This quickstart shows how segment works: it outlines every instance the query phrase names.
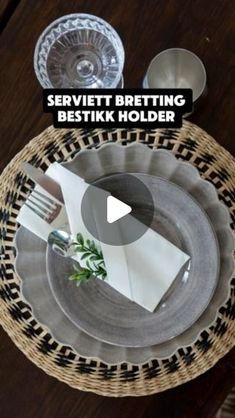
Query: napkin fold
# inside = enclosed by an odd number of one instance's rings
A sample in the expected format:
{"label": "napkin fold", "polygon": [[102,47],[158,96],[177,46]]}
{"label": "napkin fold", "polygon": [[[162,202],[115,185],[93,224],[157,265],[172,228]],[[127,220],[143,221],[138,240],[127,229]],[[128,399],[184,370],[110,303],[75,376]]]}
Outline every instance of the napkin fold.
{"label": "napkin fold", "polygon": [[[65,206],[61,211],[58,217],[49,225],[35,214],[25,205],[23,205],[17,217],[17,221],[41,238],[47,240],[49,234],[54,228],[69,230],[75,238],[78,232],[82,233],[86,239],[92,239],[100,246],[102,250],[107,273],[107,283],[128,298],[137,303],[146,309],[152,312],[156,307],[179,273],[190,257],[171,243],[150,228],[145,233],[145,234],[133,243],[121,246],[113,246],[97,241],[89,232],[83,222],[81,214],[81,208],[82,198],[88,186],[83,179],[73,173],[64,167],[57,163],[53,163],[47,170],[47,174],[60,183],[64,199]],[[111,194],[99,188],[99,193],[103,194],[102,198],[105,199]],[[78,252],[76,259],[83,268],[84,262]],[[117,234],[121,233],[119,223],[116,221]],[[38,190],[41,190],[40,186],[36,186]],[[136,227],[139,222],[136,218]]]}

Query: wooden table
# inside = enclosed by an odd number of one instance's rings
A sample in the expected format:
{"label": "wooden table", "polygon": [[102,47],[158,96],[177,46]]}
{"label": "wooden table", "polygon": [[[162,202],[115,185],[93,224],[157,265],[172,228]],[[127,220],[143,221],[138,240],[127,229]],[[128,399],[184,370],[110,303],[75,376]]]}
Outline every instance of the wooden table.
{"label": "wooden table", "polygon": [[[76,0],[31,1],[27,0],[1,0],[0,11],[1,34],[0,39],[0,87],[1,91],[0,118],[1,133],[0,138],[0,171],[19,150],[33,137],[38,134],[52,122],[50,114],[42,114],[42,92],[34,74],[32,62],[35,43],[42,30],[53,20],[65,14],[76,12],[85,12],[95,14],[110,22],[118,31],[123,40],[126,54],[126,62],[124,74],[126,87],[140,87],[148,64],[153,56],[163,49],[176,46],[190,49],[201,57],[205,64],[208,74],[208,96],[190,120],[200,126],[213,136],[235,156],[235,127],[234,116],[235,78],[235,7],[234,0],[217,0],[205,2],[204,0]],[[0,349],[1,360],[0,373],[1,390],[0,395],[0,418],[65,418],[92,418],[128,417],[143,418],[205,418],[213,417],[218,407],[235,382],[235,348],[210,371],[193,381],[180,387],[155,396],[139,398],[108,399],[74,390],[48,376],[25,358],[2,330]]]}

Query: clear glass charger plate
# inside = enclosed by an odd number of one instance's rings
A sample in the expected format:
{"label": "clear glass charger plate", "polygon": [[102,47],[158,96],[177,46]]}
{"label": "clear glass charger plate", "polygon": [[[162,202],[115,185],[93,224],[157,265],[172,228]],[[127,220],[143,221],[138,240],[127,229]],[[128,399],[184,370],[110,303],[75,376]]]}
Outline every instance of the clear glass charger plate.
{"label": "clear glass charger plate", "polygon": [[[174,353],[179,347],[188,345],[194,342],[202,328],[208,327],[214,319],[218,309],[228,297],[229,280],[232,275],[234,267],[232,257],[234,245],[232,232],[229,227],[229,217],[227,209],[218,200],[217,193],[211,184],[201,179],[197,170],[189,164],[179,161],[169,152],[161,150],[153,151],[143,145],[135,144],[125,147],[112,144],[103,145],[99,150],[88,150],[79,153],[72,162],[64,164],[70,169],[83,177],[89,182],[108,174],[115,172],[142,172],[168,179],[172,182],[179,185],[196,199],[204,209],[212,223],[217,237],[220,249],[220,271],[218,283],[210,303],[198,320],[188,329],[177,337],[169,340],[164,343],[141,348],[132,348],[120,347],[103,342],[91,337],[73,324],[63,313],[52,294],[47,277],[45,259],[46,245],[32,235],[26,246],[25,241],[29,232],[20,227],[16,240],[16,246],[24,250],[17,254],[16,268],[23,281],[22,290],[25,299],[31,304],[36,318],[48,327],[57,340],[71,346],[81,354],[87,357],[96,357],[108,363],[115,363],[126,361],[139,364],[151,358],[164,358]],[[34,272],[30,271],[29,262],[35,256]]]}

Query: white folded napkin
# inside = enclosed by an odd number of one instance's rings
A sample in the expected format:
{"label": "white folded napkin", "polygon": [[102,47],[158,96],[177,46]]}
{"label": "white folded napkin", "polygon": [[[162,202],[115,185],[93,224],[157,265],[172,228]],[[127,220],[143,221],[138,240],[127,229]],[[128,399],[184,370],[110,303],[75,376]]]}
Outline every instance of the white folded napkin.
{"label": "white folded napkin", "polygon": [[[81,214],[81,206],[82,198],[88,186],[83,179],[76,175],[57,163],[53,163],[47,171],[47,174],[60,183],[63,194],[70,230],[74,238],[79,231],[86,239],[91,239],[101,246],[107,273],[107,277],[106,282],[115,289],[133,301],[150,311],[154,310],[176,277],[180,270],[190,258],[190,257],[153,230],[149,228],[144,235],[134,242],[130,244],[122,246],[114,246],[98,242],[89,232],[83,222]],[[23,205],[16,220],[41,238],[47,240],[48,234],[55,228],[63,229],[62,226],[68,231],[65,209],[62,210],[58,218],[49,226],[35,214],[30,211],[30,209]],[[84,262],[78,252],[76,258],[83,268]],[[99,192],[103,194],[106,200],[109,193],[100,189]],[[117,222],[116,224],[117,232],[119,227]],[[137,219],[135,223],[140,223]]]}

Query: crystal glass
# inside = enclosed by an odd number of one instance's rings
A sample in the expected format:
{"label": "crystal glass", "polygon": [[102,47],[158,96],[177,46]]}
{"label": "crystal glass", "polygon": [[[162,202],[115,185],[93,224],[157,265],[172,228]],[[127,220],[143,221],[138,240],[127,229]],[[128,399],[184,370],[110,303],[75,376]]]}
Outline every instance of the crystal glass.
{"label": "crystal glass", "polygon": [[34,64],[35,72],[40,83],[45,88],[114,88],[121,87],[123,83],[122,74],[124,62],[124,51],[122,43],[118,34],[109,24],[102,19],[93,15],[83,14],[71,14],[62,17],[51,23],[42,33],[37,42],[34,55]]}

